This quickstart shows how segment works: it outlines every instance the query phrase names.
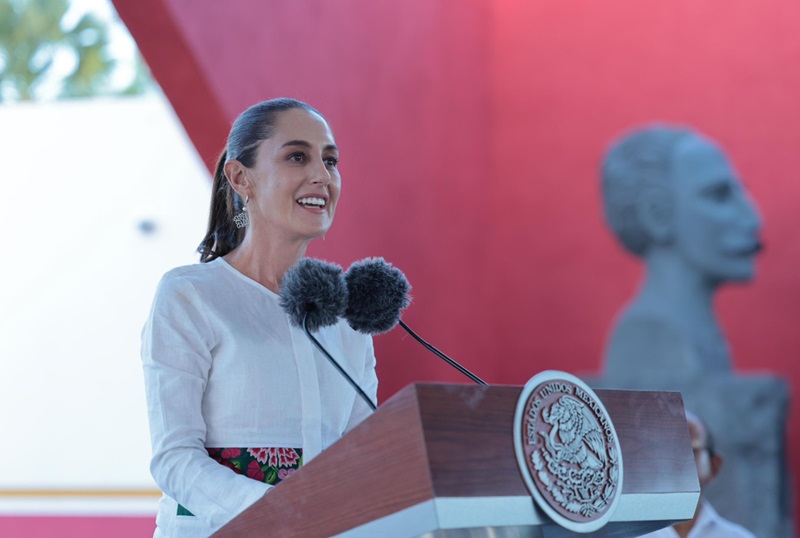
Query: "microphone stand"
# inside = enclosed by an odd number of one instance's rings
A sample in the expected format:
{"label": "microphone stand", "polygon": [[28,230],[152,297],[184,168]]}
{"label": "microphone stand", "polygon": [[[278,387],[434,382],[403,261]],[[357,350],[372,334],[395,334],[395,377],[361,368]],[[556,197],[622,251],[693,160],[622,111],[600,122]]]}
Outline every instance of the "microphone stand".
{"label": "microphone stand", "polygon": [[479,385],[486,385],[488,384],[452,359],[424,340],[420,337],[401,320],[399,320],[399,324],[415,339],[427,349],[433,353]]}
{"label": "microphone stand", "polygon": [[306,335],[311,341],[323,354],[351,385],[364,400],[373,412],[376,410],[376,406],[365,392],[361,388],[340,365],[317,340],[311,333],[307,327],[308,313],[306,313],[303,319],[303,329]]}

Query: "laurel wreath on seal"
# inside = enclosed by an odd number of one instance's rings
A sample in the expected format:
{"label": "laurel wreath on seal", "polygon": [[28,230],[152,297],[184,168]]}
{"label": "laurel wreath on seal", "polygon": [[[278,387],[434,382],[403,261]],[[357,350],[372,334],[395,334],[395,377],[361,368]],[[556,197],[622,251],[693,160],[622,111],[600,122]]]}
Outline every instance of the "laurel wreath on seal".
{"label": "laurel wreath on seal", "polygon": [[[576,468],[561,461],[557,454],[552,454],[545,448],[535,451],[531,455],[532,463],[540,480],[555,501],[559,503],[561,507],[570,512],[589,518],[606,507],[611,501],[617,488],[619,470],[618,463],[618,456],[616,447],[612,446],[608,448],[608,459],[601,469],[584,469]],[[545,472],[545,464],[549,473]]]}

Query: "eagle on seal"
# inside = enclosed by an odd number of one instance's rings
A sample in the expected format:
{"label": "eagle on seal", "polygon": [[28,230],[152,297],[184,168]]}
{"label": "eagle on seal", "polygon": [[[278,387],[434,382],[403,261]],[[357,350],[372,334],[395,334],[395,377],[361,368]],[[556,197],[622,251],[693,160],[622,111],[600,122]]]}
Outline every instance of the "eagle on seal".
{"label": "eagle on seal", "polygon": [[545,422],[553,426],[549,433],[545,438],[548,451],[560,461],[579,465],[583,469],[601,469],[606,463],[607,459],[602,430],[598,421],[584,404],[572,396],[563,396],[548,408],[543,409],[542,416]]}

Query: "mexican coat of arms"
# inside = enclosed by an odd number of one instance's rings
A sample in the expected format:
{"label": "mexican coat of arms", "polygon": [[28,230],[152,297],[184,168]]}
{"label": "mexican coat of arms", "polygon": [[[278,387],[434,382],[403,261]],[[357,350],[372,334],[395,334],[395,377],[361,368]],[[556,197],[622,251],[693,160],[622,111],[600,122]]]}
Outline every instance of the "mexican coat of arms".
{"label": "mexican coat of arms", "polygon": [[547,371],[535,376],[524,388],[518,403],[514,424],[515,448],[519,465],[527,486],[540,508],[560,525],[576,532],[590,532],[603,526],[612,515],[621,494],[622,476],[622,457],[617,436],[610,418],[600,400],[590,388],[577,378],[564,372]]}

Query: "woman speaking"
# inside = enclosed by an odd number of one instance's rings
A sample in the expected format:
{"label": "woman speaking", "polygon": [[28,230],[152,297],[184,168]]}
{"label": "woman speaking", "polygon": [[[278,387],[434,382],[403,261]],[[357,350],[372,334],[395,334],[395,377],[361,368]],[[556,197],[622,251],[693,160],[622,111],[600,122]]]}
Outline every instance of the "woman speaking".
{"label": "woman speaking", "polygon": [[[286,271],[304,256],[309,243],[329,231],[340,194],[339,152],[329,125],[320,113],[305,103],[290,99],[275,99],[254,105],[242,113],[234,123],[214,174],[208,230],[199,248],[201,263],[169,270],[160,283],[143,334],[142,354],[153,454],[150,472],[164,493],[159,506],[155,536],[175,538],[209,536],[371,413],[345,379],[318,353],[302,331],[291,323],[279,304],[279,288]],[[356,332],[343,321],[320,330],[316,338],[335,355],[372,400],[376,401],[377,383],[372,338]]]}

